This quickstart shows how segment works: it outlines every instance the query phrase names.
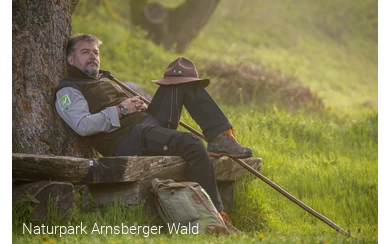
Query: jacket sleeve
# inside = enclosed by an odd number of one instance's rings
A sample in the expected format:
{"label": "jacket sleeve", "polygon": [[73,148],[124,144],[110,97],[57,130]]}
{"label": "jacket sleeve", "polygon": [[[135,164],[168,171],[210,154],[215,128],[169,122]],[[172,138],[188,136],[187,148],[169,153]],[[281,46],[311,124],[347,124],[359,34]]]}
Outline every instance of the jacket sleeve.
{"label": "jacket sleeve", "polygon": [[100,112],[92,115],[89,111],[88,103],[80,91],[74,88],[69,87],[65,87],[57,91],[56,96],[56,101],[55,106],[57,111],[59,115],[75,132],[81,136],[87,136],[95,134],[102,132],[112,132],[120,127],[120,123],[119,118],[116,106],[108,107]]}

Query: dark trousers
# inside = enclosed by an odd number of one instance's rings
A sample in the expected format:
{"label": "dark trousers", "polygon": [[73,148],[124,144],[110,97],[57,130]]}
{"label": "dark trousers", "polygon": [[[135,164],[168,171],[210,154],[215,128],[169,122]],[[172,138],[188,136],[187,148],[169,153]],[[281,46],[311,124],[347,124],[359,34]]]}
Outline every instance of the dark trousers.
{"label": "dark trousers", "polygon": [[225,130],[232,126],[224,114],[216,103],[209,94],[199,82],[190,82],[174,85],[161,85],[156,92],[148,108],[149,116],[141,123],[133,127],[131,134],[126,139],[121,142],[116,151],[115,156],[148,155],[162,155],[181,156],[187,163],[186,175],[189,181],[198,182],[208,193],[218,211],[224,210],[219,194],[216,182],[214,170],[206,148],[202,140],[198,137],[191,133],[177,131],[183,105],[202,130],[203,134],[208,142]]}

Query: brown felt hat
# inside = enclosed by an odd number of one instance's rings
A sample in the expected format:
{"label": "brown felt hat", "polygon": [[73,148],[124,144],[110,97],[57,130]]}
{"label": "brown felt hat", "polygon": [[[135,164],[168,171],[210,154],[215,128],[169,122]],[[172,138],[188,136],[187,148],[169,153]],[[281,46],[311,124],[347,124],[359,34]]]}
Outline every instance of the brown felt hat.
{"label": "brown felt hat", "polygon": [[158,80],[152,80],[152,82],[154,82],[160,85],[167,85],[176,84],[195,81],[200,81],[200,82],[204,87],[208,86],[210,82],[209,79],[201,79],[199,78],[197,70],[193,62],[183,57],[180,57],[174,61],[169,65],[165,71],[164,76],[162,79]]}

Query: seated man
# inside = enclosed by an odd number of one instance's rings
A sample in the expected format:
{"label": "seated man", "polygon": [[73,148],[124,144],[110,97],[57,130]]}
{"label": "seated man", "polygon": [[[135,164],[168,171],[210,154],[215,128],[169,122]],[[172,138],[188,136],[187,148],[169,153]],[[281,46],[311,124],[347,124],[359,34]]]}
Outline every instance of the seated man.
{"label": "seated man", "polygon": [[[230,230],[234,232],[238,231],[231,223],[228,216],[223,210],[223,205],[219,195],[214,172],[209,156],[221,156],[225,155],[238,158],[252,157],[252,150],[239,144],[232,133],[232,125],[204,87],[209,84],[209,79],[199,79],[197,71],[193,63],[187,59],[180,57],[169,65],[162,79],[155,81],[159,86],[148,108],[139,97],[129,98],[121,88],[107,77],[111,77],[109,72],[100,70],[99,45],[103,43],[95,36],[86,34],[79,34],[70,38],[67,46],[68,76],[60,81],[56,91],[56,109],[61,118],[88,143],[104,156],[161,155],[181,156],[188,164],[186,173],[189,181],[197,182],[207,191],[216,207]],[[183,104],[200,127],[208,143],[207,149],[201,139],[191,133],[177,131]]]}

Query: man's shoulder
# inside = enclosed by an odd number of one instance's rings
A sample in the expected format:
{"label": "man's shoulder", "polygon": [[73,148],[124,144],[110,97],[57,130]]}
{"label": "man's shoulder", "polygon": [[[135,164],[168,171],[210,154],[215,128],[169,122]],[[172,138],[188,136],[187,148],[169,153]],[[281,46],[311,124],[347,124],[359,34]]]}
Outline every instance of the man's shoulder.
{"label": "man's shoulder", "polygon": [[61,77],[59,78],[59,82],[57,86],[57,87],[62,86],[65,84],[67,84],[67,83],[72,81],[72,79],[68,77]]}
{"label": "man's shoulder", "polygon": [[59,83],[56,88],[56,92],[61,89],[65,87],[70,87],[76,89],[80,91],[84,88],[86,82],[81,79],[77,77],[72,77],[68,76],[70,77],[64,77],[60,78]]}

